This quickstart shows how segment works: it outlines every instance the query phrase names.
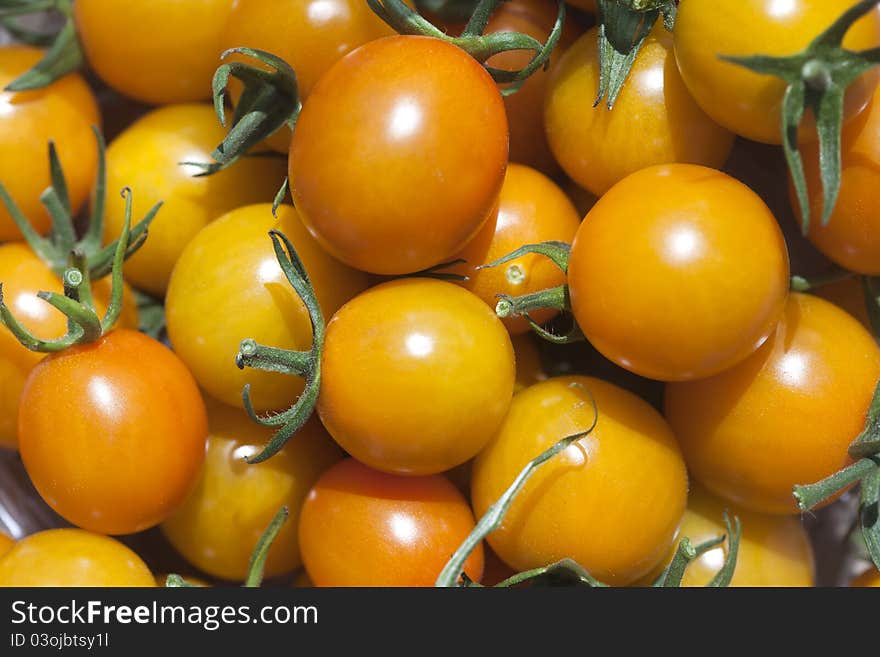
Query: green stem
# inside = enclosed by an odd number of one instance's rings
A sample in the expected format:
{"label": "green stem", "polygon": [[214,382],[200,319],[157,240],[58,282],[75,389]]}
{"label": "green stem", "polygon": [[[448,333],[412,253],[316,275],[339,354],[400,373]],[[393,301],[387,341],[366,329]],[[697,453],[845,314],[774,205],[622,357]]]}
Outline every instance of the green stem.
{"label": "green stem", "polygon": [[680,589],[685,572],[690,563],[697,557],[697,552],[691,544],[689,539],[685,537],[679,543],[673,558],[665,573],[661,586],[667,588],[675,587]]}
{"label": "green stem", "polygon": [[508,588],[539,580],[554,579],[560,578],[571,581],[574,583],[594,588],[604,588],[608,586],[591,575],[588,571],[575,561],[571,559],[563,559],[552,564],[518,573],[504,580],[496,585],[497,588]]}
{"label": "green stem", "polygon": [[812,276],[808,277],[795,275],[791,277],[790,289],[795,292],[810,292],[823,286],[852,278],[856,275],[852,272],[838,268],[829,273],[816,276]]}
{"label": "green stem", "polygon": [[821,481],[810,485],[795,485],[793,494],[800,510],[805,512],[812,509],[822,502],[862,479],[876,469],[880,463],[880,458],[875,457],[871,458],[863,458]]}
{"label": "green stem", "polygon": [[269,551],[273,543],[289,515],[288,507],[284,505],[276,514],[265,531],[260,538],[251,556],[247,575],[244,583],[244,587],[254,588],[260,586],[263,580],[265,565]]}

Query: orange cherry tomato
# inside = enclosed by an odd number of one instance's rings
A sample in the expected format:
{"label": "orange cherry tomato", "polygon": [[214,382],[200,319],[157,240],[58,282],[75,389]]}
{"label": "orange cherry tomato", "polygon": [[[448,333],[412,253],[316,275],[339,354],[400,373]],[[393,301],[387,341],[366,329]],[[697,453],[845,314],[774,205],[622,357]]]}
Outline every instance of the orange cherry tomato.
{"label": "orange cherry tomato", "polygon": [[770,210],[754,192],[726,174],[702,166],[678,164],[647,168],[624,179],[603,196],[585,218],[572,246],[568,277],[574,315],[587,338],[606,358],[640,375],[659,380],[689,380],[713,375],[745,359],[768,338],[780,316],[789,287],[789,261],[783,235]]}
{"label": "orange cherry tomato", "polygon": [[11,550],[14,545],[17,544],[15,540],[4,533],[0,531],[0,557],[1,557]]}
{"label": "orange cherry tomato", "polygon": [[474,295],[453,284],[433,279],[410,278],[385,283],[368,290],[342,307],[328,323],[322,360],[322,384],[317,409],[324,424],[337,442],[353,456],[375,469],[402,474],[432,474],[445,471],[473,457],[490,440],[506,413],[513,392],[515,377],[514,352],[506,330],[493,311]]}
{"label": "orange cherry tomato", "polygon": [[91,344],[76,346],[43,359],[31,372],[22,394],[18,426],[21,455],[27,472],[40,495],[58,513],[72,524],[101,534],[128,534],[157,525],[181,504],[194,485],[204,458],[207,426],[204,404],[194,380],[179,358],[160,343],[141,333],[118,328]]}
{"label": "orange cherry tomato", "polygon": [[880,571],[873,567],[870,568],[852,581],[851,586],[856,587],[880,587]]}
{"label": "orange cherry tomato", "polygon": [[105,0],[77,0],[74,4],[74,15],[79,38],[91,67],[108,84],[120,93],[149,104],[165,104],[205,100],[211,96],[211,84],[223,47],[221,37],[233,0],[151,0],[147,2],[126,2],[124,7],[110,7]]}
{"label": "orange cherry tomato", "polygon": [[474,236],[493,211],[503,180],[507,162],[508,130],[502,98],[487,71],[461,49],[438,39],[412,36],[392,36],[363,45],[332,66],[312,90],[299,117],[291,146],[289,168],[292,195],[305,224],[327,251],[349,265],[378,274],[412,273],[448,261]]}
{"label": "orange cherry tomato", "polygon": [[[480,231],[457,256],[467,261],[466,265],[457,267],[455,271],[469,277],[461,285],[473,292],[493,308],[497,303],[499,294],[518,296],[565,284],[565,274],[545,256],[530,254],[496,267],[479,270],[475,267],[497,260],[526,244],[534,244],[553,240],[571,243],[580,224],[580,217],[572,203],[561,189],[547,177],[535,170],[522,165],[511,164],[508,168],[500,195],[497,214],[485,224]],[[530,326],[524,317],[505,318],[504,323],[513,335],[530,331]],[[532,318],[540,324],[550,320],[556,313],[552,311],[532,312]]]}
{"label": "orange cherry tomato", "polygon": [[[740,0],[734,2],[719,2],[715,0],[680,0],[674,34],[676,59],[684,82],[696,101],[717,123],[742,136],[756,141],[773,144],[781,143],[781,107],[787,83],[774,76],[758,74],[738,65],[723,60],[720,56],[743,56],[758,55],[785,56],[798,54],[857,1],[853,0]],[[880,47],[880,12],[874,12],[858,21],[848,32],[843,42],[845,48],[859,50]],[[874,92],[877,82],[876,71],[862,76],[847,90],[845,120],[851,119],[864,109]],[[800,133],[801,140],[815,139],[815,128],[810,111]]]}
{"label": "orange cherry tomato", "polygon": [[517,394],[499,432],[473,462],[472,501],[477,518],[483,515],[513,482],[527,463],[562,438],[586,430],[594,421],[594,411],[586,390],[595,400],[599,415],[595,430],[538,468],[516,497],[500,528],[486,538],[504,562],[520,571],[547,565],[563,558],[572,558],[600,580],[615,585],[629,584],[650,571],[667,554],[686,505],[688,475],[674,435],[660,414],[637,396],[606,382],[586,376],[559,377],[537,384]]}
{"label": "orange cherry tomato", "polygon": [[[74,213],[86,201],[94,181],[97,165],[95,139],[91,126],[100,126],[101,119],[96,101],[85,81],[78,74],[69,74],[40,90],[21,92],[3,91],[4,87],[33,66],[42,58],[43,52],[36,48],[8,45],[0,47],[0,174],[0,181],[23,213],[40,233],[47,233],[51,224],[49,215],[38,198],[50,184],[47,143],[54,141],[67,183],[70,202]],[[21,234],[4,205],[0,202],[0,241],[21,239]]]}
{"label": "orange cherry tomato", "polygon": [[[63,285],[58,276],[23,242],[11,242],[0,246],[0,281],[5,302],[20,323],[37,337],[45,340],[58,338],[66,333],[67,321],[64,315],[36,296],[39,291],[63,293]],[[0,447],[17,448],[17,420],[20,397],[26,380],[33,367],[46,355],[28,350],[5,327],[0,329]],[[138,328],[138,312],[132,291],[126,286],[118,327]],[[109,277],[93,282],[93,297],[100,317],[105,313],[110,299],[111,287]]]}
{"label": "orange cherry tomato", "polygon": [[813,295],[791,294],[775,333],[756,353],[738,365],[708,380],[667,385],[665,407],[667,416],[681,444],[691,474],[712,492],[755,512],[782,514],[799,512],[791,491],[796,484],[810,484],[829,476],[851,462],[846,449],[864,428],[866,414],[880,375],[880,350],[869,333],[849,314]]}
{"label": "orange cherry tomato", "polygon": [[676,66],[671,34],[659,23],[646,40],[634,63],[633,68],[612,111],[603,103],[593,109],[599,82],[599,60],[596,27],[587,32],[565,54],[551,76],[546,97],[545,123],[551,149],[562,168],[579,185],[598,195],[604,194],[610,187],[628,175],[649,166],[677,162],[698,164],[719,168],[727,161],[735,136],[711,120],[692,99],[680,77]]}
{"label": "orange cherry tomato", "polygon": [[107,152],[108,171],[107,188],[112,193],[108,196],[105,240],[115,239],[122,231],[125,203],[116,193],[127,185],[133,190],[133,210],[135,219],[142,216],[158,201],[165,203],[150,227],[149,238],[144,245],[126,264],[125,276],[137,287],[157,296],[164,296],[173,267],[188,242],[209,222],[237,207],[260,202],[271,202],[284,177],[284,163],[270,158],[245,158],[230,168],[210,176],[197,177],[200,169],[181,162],[211,162],[210,153],[226,135],[210,105],[195,104],[164,107],[153,111],[135,122],[112,141]]}
{"label": "orange cherry tomato", "polygon": [[862,324],[869,332],[873,331],[867,309],[864,288],[858,277],[853,277],[823,285],[812,291],[813,294],[833,303],[850,314]]}
{"label": "orange cherry tomato", "polygon": [[39,532],[18,541],[14,547],[0,559],[0,587],[155,587],[155,581],[149,569],[139,556],[117,540],[104,536],[77,529],[55,529]]}
{"label": "orange cherry tomato", "polygon": [[311,347],[312,329],[306,308],[286,279],[277,261],[268,231],[276,227],[292,241],[307,270],[325,317],[329,317],[346,302],[368,286],[367,276],[340,263],[324,252],[302,225],[294,208],[286,205],[279,206],[277,221],[272,215],[270,203],[242,207],[232,211],[202,229],[185,249],[174,270],[166,299],[166,322],[171,342],[198,382],[208,393],[225,403],[242,407],[242,388],[250,382],[253,403],[262,411],[285,407],[303,391],[303,383],[299,378],[253,369],[239,370],[234,363],[242,339],[251,338],[259,343],[292,350],[307,350]]}
{"label": "orange cherry tomato", "polygon": [[[450,557],[474,528],[473,514],[464,498],[452,484],[442,476],[404,477],[375,471],[352,459],[346,459],[329,469],[312,488],[302,509],[299,527],[299,540],[303,558],[308,574],[316,586],[432,586]],[[483,553],[480,545],[465,562],[464,571],[472,580],[479,581],[483,571]]]}
{"label": "orange cherry tomato", "polygon": [[243,459],[258,454],[273,432],[254,423],[243,411],[209,402],[209,433],[206,460],[199,483],[184,503],[161,525],[162,531],[176,549],[192,564],[202,571],[219,578],[241,582],[247,575],[251,555],[264,531],[282,506],[288,506],[290,516],[272,544],[265,566],[265,576],[271,577],[288,573],[301,566],[297,532],[300,509],[308,492],[321,473],[344,456],[315,419],[307,423],[279,453],[263,463],[250,465]]}

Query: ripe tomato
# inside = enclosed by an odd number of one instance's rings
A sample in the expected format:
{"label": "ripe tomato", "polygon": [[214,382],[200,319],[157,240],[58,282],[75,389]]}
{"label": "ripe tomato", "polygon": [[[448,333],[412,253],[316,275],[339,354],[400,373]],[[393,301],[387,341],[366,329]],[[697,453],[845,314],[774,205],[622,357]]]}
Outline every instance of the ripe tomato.
{"label": "ripe tomato", "polygon": [[[743,0],[721,3],[716,0],[680,0],[674,32],[675,52],[682,78],[696,101],[711,118],[733,132],[753,140],[773,144],[781,143],[781,107],[787,83],[774,76],[757,74],[741,66],[721,60],[721,55],[736,56],[760,55],[785,56],[799,53],[845,11],[855,4],[855,0]],[[880,45],[880,12],[874,12],[860,20],[851,28],[843,42],[844,47],[854,50],[870,49]],[[847,90],[845,120],[851,119],[864,109],[873,94],[877,81],[877,74],[873,72],[861,77]],[[815,139],[815,128],[811,120],[803,125],[800,134],[802,139]]]}
{"label": "ripe tomato", "polygon": [[[0,46],[0,175],[0,180],[23,213],[40,233],[47,232],[51,224],[49,215],[38,198],[50,184],[47,150],[49,141],[53,139],[66,178],[71,206],[75,212],[86,201],[95,177],[97,162],[94,135],[90,126],[100,126],[101,120],[96,101],[84,80],[78,74],[70,74],[40,90],[21,92],[7,92],[2,89],[38,62],[44,54],[38,49],[26,46]],[[20,239],[21,235],[4,205],[0,203],[0,241]]]}
{"label": "ripe tomato", "polygon": [[[880,102],[876,101],[879,91],[867,109],[843,128],[841,147],[842,164],[840,194],[829,223],[823,227],[818,218],[810,223],[809,240],[829,258],[846,269],[868,275],[880,275],[880,203],[875,192],[880,181]],[[824,196],[821,182],[818,144],[812,143],[801,147],[809,193],[811,217],[821,217]],[[790,183],[791,196],[796,213],[800,216],[799,204],[795,200],[793,187]]]}
{"label": "ripe tomato", "polygon": [[342,307],[328,324],[322,361],[322,384],[317,409],[328,431],[347,452],[375,469],[402,474],[432,474],[445,471],[473,457],[494,434],[506,413],[513,392],[515,376],[514,352],[506,330],[493,311],[474,295],[453,284],[433,279],[410,278],[385,283],[368,290]]}
{"label": "ripe tomato", "polygon": [[[3,286],[4,301],[18,320],[38,338],[51,339],[63,336],[67,328],[67,321],[64,315],[36,296],[39,291],[63,293],[62,280],[25,244],[18,241],[0,245],[0,282]],[[26,379],[33,368],[46,355],[26,349],[6,328],[0,328],[0,447],[17,448],[17,421],[19,402]],[[118,325],[125,328],[138,328],[138,316],[136,304],[131,290],[126,286],[123,298],[123,306]],[[99,315],[104,316],[110,297],[111,287],[109,278],[93,282],[93,295]]]}
{"label": "ripe tomato", "polygon": [[306,424],[280,452],[266,462],[250,465],[243,458],[258,454],[273,432],[254,423],[243,411],[214,402],[209,404],[209,433],[206,460],[199,483],[187,499],[162,525],[162,530],[173,546],[191,563],[202,571],[219,578],[241,582],[247,575],[250,557],[262,534],[282,505],[289,507],[289,518],[278,534],[268,554],[265,571],[267,577],[288,573],[301,566],[297,529],[300,509],[308,492],[323,471],[342,458],[342,453],[315,419]]}
{"label": "ripe tomato", "polygon": [[871,567],[853,580],[850,586],[857,587],[880,587],[880,571],[873,567]]}
{"label": "ripe tomato", "polygon": [[207,429],[205,408],[194,380],[178,357],[160,343],[141,333],[118,328],[92,344],[76,346],[43,359],[32,371],[22,393],[18,427],[21,454],[27,472],[40,495],[58,514],[77,526],[100,533],[125,534],[140,531],[162,522],[184,499],[194,485],[204,458]]}
{"label": "ripe tomato", "polygon": [[151,0],[125,3],[124,8],[110,8],[105,0],[77,0],[74,4],[74,12],[79,39],[90,65],[105,82],[121,93],[148,104],[168,104],[208,99],[211,94],[211,82],[223,48],[221,37],[233,0]]}
{"label": "ripe tomato", "polygon": [[327,71],[304,104],[291,145],[289,171],[293,200],[307,226],[326,250],[347,264],[378,274],[412,273],[449,260],[474,236],[493,211],[502,183],[507,162],[508,134],[504,105],[493,80],[481,65],[459,48],[438,39],[412,36],[395,36],[373,41],[353,51]]}
{"label": "ripe tomato", "polygon": [[234,208],[253,203],[271,201],[284,177],[284,163],[268,158],[245,158],[228,169],[207,177],[195,177],[199,169],[180,162],[211,162],[210,153],[225,135],[210,105],[166,106],[151,112],[130,126],[111,143],[107,152],[108,170],[107,189],[113,193],[108,197],[105,240],[113,240],[120,234],[124,221],[125,202],[114,193],[126,185],[132,188],[134,217],[143,216],[158,200],[165,203],[151,225],[147,242],[126,264],[125,276],[137,287],[158,296],[164,296],[174,265],[187,243],[209,222]]}
{"label": "ripe tomato", "polygon": [[667,385],[665,405],[666,414],[679,439],[692,475],[714,493],[753,511],[778,514],[798,512],[792,493],[793,485],[815,483],[850,463],[846,449],[864,428],[866,413],[880,374],[880,350],[869,333],[851,316],[830,303],[811,295],[791,294],[775,333],[756,353],[738,365],[708,380]]}
{"label": "ripe tomato", "polygon": [[534,337],[528,333],[512,337],[516,363],[516,372],[515,391],[517,392],[543,380],[547,378]]}
{"label": "ripe tomato", "polygon": [[568,275],[573,312],[586,337],[606,358],[640,375],[659,380],[689,380],[713,375],[745,359],[769,337],[781,313],[789,286],[789,261],[783,236],[770,210],[754,192],[724,173],[701,166],[678,164],[648,168],[625,178],[602,197],[585,218],[572,246]]}
{"label": "ripe tomato", "polygon": [[324,252],[302,225],[294,207],[279,206],[277,222],[272,215],[270,203],[239,207],[202,229],[185,249],[173,273],[166,300],[166,319],[170,340],[203,389],[225,403],[242,407],[242,387],[250,382],[253,402],[261,410],[280,409],[303,391],[303,382],[295,377],[253,369],[239,370],[235,364],[235,357],[242,339],[253,338],[260,343],[288,349],[307,350],[311,347],[312,332],[307,310],[286,279],[278,263],[267,231],[277,227],[291,240],[304,263],[324,313],[328,317],[368,285],[367,276],[338,262]]}
{"label": "ripe tomato", "polygon": [[592,109],[599,82],[599,61],[596,27],[587,32],[566,53],[552,74],[546,96],[545,123],[551,149],[557,160],[568,175],[581,186],[600,196],[625,176],[652,165],[679,162],[699,164],[720,168],[729,155],[734,139],[734,135],[713,122],[696,104],[684,85],[676,67],[671,34],[659,22],[645,42],[612,111],[603,103]]}
{"label": "ripe tomato", "polygon": [[863,285],[857,277],[846,279],[823,285],[812,291],[815,295],[833,303],[850,314],[862,324],[868,331],[872,332],[871,324],[866,305]]}
{"label": "ripe tomato", "polygon": [[687,472],[674,435],[659,413],[635,395],[604,381],[588,377],[576,376],[550,379],[518,393],[499,432],[473,462],[472,499],[476,516],[482,516],[513,482],[527,462],[564,437],[586,430],[593,422],[594,412],[586,392],[570,385],[581,384],[595,400],[600,415],[594,431],[539,468],[516,497],[500,528],[488,536],[488,542],[504,562],[519,571],[539,567],[567,557],[575,560],[602,581],[615,585],[627,584],[646,574],[667,554],[687,502]]}
{"label": "ripe tomato", "polygon": [[117,540],[104,536],[77,529],[54,529],[40,532],[20,540],[0,561],[0,586],[9,587],[154,587],[155,583],[153,575],[139,556]]}
{"label": "ripe tomato", "polygon": [[[537,254],[530,254],[497,267],[479,270],[475,267],[497,260],[524,245],[556,240],[570,243],[579,227],[580,217],[572,203],[561,189],[546,176],[526,166],[511,164],[508,168],[499,199],[498,211],[456,257],[466,260],[467,264],[456,268],[457,272],[470,277],[460,285],[473,292],[493,308],[498,301],[497,294],[517,296],[565,284],[565,275],[547,258]],[[504,322],[511,334],[520,334],[531,330],[525,318],[505,318]],[[533,320],[543,324],[557,314],[551,310],[532,313]]]}
{"label": "ripe tomato", "polygon": [[4,533],[0,531],[0,557],[1,557],[11,550],[16,543],[16,541]]}
{"label": "ripe tomato", "polygon": [[[307,496],[300,518],[299,539],[303,559],[309,576],[316,586],[432,586],[445,564],[475,526],[473,515],[465,499],[448,480],[441,476],[403,477],[375,471],[352,459],[346,459],[329,469],[318,481]],[[483,571],[483,553],[480,545],[465,563],[465,572],[472,580],[479,581]]]}

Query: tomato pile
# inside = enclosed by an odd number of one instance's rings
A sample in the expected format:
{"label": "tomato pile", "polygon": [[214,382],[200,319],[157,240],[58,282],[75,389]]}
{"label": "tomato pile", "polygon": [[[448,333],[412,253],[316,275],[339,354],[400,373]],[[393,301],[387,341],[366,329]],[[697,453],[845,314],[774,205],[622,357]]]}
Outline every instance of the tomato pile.
{"label": "tomato pile", "polygon": [[[879,4],[868,0],[493,0],[229,0],[132,2],[115,12],[96,0],[59,0],[38,31],[21,16],[43,12],[46,3],[0,2],[0,189],[0,521],[0,586],[283,586],[747,586],[880,585],[880,202]],[[830,551],[821,519],[837,518]]]}

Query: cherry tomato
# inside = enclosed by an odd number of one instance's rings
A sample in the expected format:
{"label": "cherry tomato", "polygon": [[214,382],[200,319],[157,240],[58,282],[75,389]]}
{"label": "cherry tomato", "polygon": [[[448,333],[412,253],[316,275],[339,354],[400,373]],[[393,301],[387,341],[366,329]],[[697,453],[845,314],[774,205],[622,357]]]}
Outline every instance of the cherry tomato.
{"label": "cherry tomato", "polygon": [[223,49],[221,37],[233,0],[158,0],[126,2],[124,7],[111,8],[105,0],[78,0],[74,4],[74,13],[79,39],[91,67],[109,85],[123,94],[148,104],[165,104],[205,100],[211,97],[211,83]]}
{"label": "cherry tomato", "polygon": [[422,270],[451,259],[474,236],[493,211],[502,183],[507,162],[508,134],[504,105],[493,80],[481,65],[459,48],[436,38],[395,36],[373,41],[353,51],[326,72],[303,105],[291,145],[289,171],[293,200],[307,226],[326,250],[347,264],[377,274],[400,274]]}
{"label": "cherry tomato", "polygon": [[123,534],[137,532],[159,523],[181,504],[194,485],[204,458],[207,427],[205,408],[194,380],[178,357],[160,343],[141,333],[118,328],[91,344],[76,346],[43,359],[32,371],[22,393],[18,428],[21,454],[27,472],[40,495],[58,514],[77,526],[100,533]]}
{"label": "cherry tomato", "polygon": [[815,295],[833,303],[850,314],[862,324],[871,333],[872,328],[866,304],[864,289],[860,280],[856,277],[846,279],[823,285],[812,291]]}
{"label": "cherry tomato", "polygon": [[600,418],[593,432],[575,443],[536,470],[515,499],[499,529],[488,536],[488,542],[506,564],[520,571],[547,565],[565,557],[574,559],[600,580],[615,585],[629,584],[647,573],[667,554],[687,502],[687,472],[674,436],[661,415],[640,398],[609,383],[589,377],[574,376],[550,379],[518,393],[499,432],[473,462],[472,501],[478,518],[499,499],[529,461],[564,437],[586,430],[595,418],[586,390],[595,400]]}
{"label": "cherry tomato", "polygon": [[[855,0],[743,0],[722,3],[715,0],[682,0],[679,4],[675,27],[675,52],[682,78],[696,101],[711,118],[733,132],[753,140],[773,144],[781,143],[781,107],[787,83],[774,76],[757,74],[741,66],[724,61],[720,56],[742,56],[759,55],[782,56],[798,54],[848,9],[855,4]],[[848,32],[843,42],[844,47],[855,51],[880,46],[880,11],[860,19]],[[869,73],[858,79],[847,91],[845,120],[851,119],[865,108],[877,85],[877,73]],[[810,111],[800,133],[801,139],[815,139],[815,128]]]}
{"label": "cherry tomato", "polygon": [[[40,233],[47,232],[51,224],[49,215],[38,198],[50,184],[47,143],[53,139],[66,179],[71,206],[75,212],[86,201],[95,177],[97,162],[95,139],[91,126],[100,126],[101,120],[97,103],[85,81],[78,74],[69,74],[40,90],[21,92],[2,91],[4,87],[33,66],[42,58],[43,52],[36,48],[6,45],[0,48],[0,173],[0,180],[23,213]],[[0,241],[20,239],[21,234],[4,205],[0,203]]]}
{"label": "cherry tomato", "polygon": [[[461,285],[473,292],[493,308],[498,301],[497,294],[518,296],[565,284],[565,275],[555,264],[542,255],[530,254],[497,267],[479,270],[476,267],[496,260],[527,244],[534,244],[554,240],[570,243],[579,227],[580,217],[572,203],[561,189],[546,176],[526,166],[511,164],[508,168],[499,199],[498,211],[457,256],[467,261],[466,265],[458,267],[456,271],[469,277]],[[525,318],[506,318],[504,322],[511,334],[519,334],[531,330]],[[532,312],[532,319],[543,324],[556,314],[552,311]]]}
{"label": "cherry tomato", "polygon": [[688,380],[709,376],[744,360],[768,338],[780,316],[789,286],[789,262],[784,238],[770,210],[754,192],[726,174],[700,166],[679,164],[647,168],[626,178],[606,193],[586,216],[572,246],[569,268],[569,282],[573,312],[586,337],[603,355],[619,365],[642,376],[662,380]]}
{"label": "cherry tomato", "polygon": [[16,541],[4,533],[0,531],[0,557],[1,557],[11,550],[16,543]]}
{"label": "cherry tomato", "polygon": [[[443,476],[403,477],[375,471],[352,459],[346,459],[329,469],[312,488],[303,506],[299,526],[299,540],[303,559],[309,576],[316,586],[432,586],[448,560],[474,527],[473,514],[463,496]],[[483,553],[481,545],[471,554],[463,570],[472,580],[479,581],[483,571]]]}
{"label": "cherry tomato", "polygon": [[117,540],[104,536],[77,529],[55,529],[39,532],[18,541],[14,547],[0,559],[0,587],[155,587],[154,576],[139,556]]}
{"label": "cherry tomato", "polygon": [[543,380],[547,378],[534,337],[528,333],[512,337],[516,363],[516,372],[515,391],[517,392]]}
{"label": "cherry tomato", "polygon": [[671,34],[659,23],[645,41],[612,111],[603,103],[593,109],[599,82],[599,61],[596,27],[587,32],[565,54],[551,76],[546,97],[545,125],[551,149],[562,168],[579,185],[600,196],[625,176],[652,165],[678,162],[700,164],[720,169],[729,154],[734,140],[734,135],[713,122],[696,104],[684,85],[676,67]]}
{"label": "cherry tomato", "polygon": [[515,376],[514,352],[506,330],[493,311],[474,295],[453,284],[433,279],[409,278],[381,284],[354,298],[337,312],[327,326],[322,363],[322,384],[317,409],[327,430],[347,452],[375,469],[402,474],[432,474],[445,471],[473,457],[494,434],[506,413],[513,392]]}
{"label": "cherry tomato", "polygon": [[338,262],[324,252],[302,225],[294,207],[279,206],[277,220],[272,217],[271,203],[247,206],[234,210],[202,229],[185,249],[173,273],[166,300],[166,319],[170,340],[199,383],[208,393],[227,404],[242,406],[242,387],[250,382],[253,402],[261,410],[279,409],[287,405],[303,391],[303,382],[295,377],[253,369],[239,370],[234,359],[242,339],[251,338],[260,343],[293,350],[309,350],[312,340],[311,325],[306,308],[286,279],[278,263],[267,231],[277,227],[291,240],[304,263],[326,317],[330,316],[346,302],[368,286],[367,276]]}
{"label": "cherry tomato", "polygon": [[791,294],[775,333],[758,351],[742,363],[708,380],[667,385],[665,407],[667,416],[681,444],[691,474],[712,492],[755,512],[781,514],[798,512],[792,493],[793,485],[815,483],[850,463],[846,449],[864,428],[866,414],[880,373],[880,350],[869,333],[851,316],[830,303],[811,295]]}
{"label": "cherry tomato", "polygon": [[[62,280],[25,244],[18,241],[0,245],[0,277],[4,301],[18,320],[37,337],[46,340],[61,337],[67,330],[67,321],[64,315],[36,296],[39,291],[63,293]],[[11,332],[2,327],[0,331],[0,447],[17,448],[17,417],[21,393],[28,375],[34,367],[46,355],[31,351],[21,345]],[[131,289],[126,287],[123,298],[123,306],[118,325],[125,328],[137,328],[139,315]],[[110,297],[111,288],[109,278],[93,282],[93,294],[99,316],[105,313]]]}
{"label": "cherry tomato", "polygon": [[163,201],[164,205],[151,225],[148,242],[126,263],[125,276],[137,287],[158,296],[164,295],[174,265],[187,243],[208,223],[232,209],[253,203],[271,201],[284,178],[284,163],[268,158],[245,158],[228,169],[210,176],[196,177],[200,169],[180,162],[211,162],[210,154],[225,134],[210,105],[177,105],[155,110],[131,125],[110,144],[107,152],[108,170],[107,189],[115,193],[108,196],[106,239],[111,240],[120,234],[124,221],[125,202],[115,192],[127,186],[132,188],[134,217],[143,216],[156,202]]}
{"label": "cherry tomato", "polygon": [[852,581],[851,586],[856,587],[880,587],[880,571],[873,567],[870,568]]}
{"label": "cherry tomato", "polygon": [[273,431],[253,423],[243,411],[214,402],[209,404],[209,433],[206,460],[199,483],[184,503],[162,525],[163,532],[175,548],[191,563],[202,571],[219,578],[241,582],[247,575],[250,557],[262,534],[281,506],[287,506],[290,516],[271,546],[265,568],[266,577],[271,577],[290,572],[301,566],[296,530],[301,507],[308,492],[321,473],[344,456],[315,419],[311,421],[277,454],[263,463],[251,465],[244,461],[245,457],[256,455],[271,437]]}

